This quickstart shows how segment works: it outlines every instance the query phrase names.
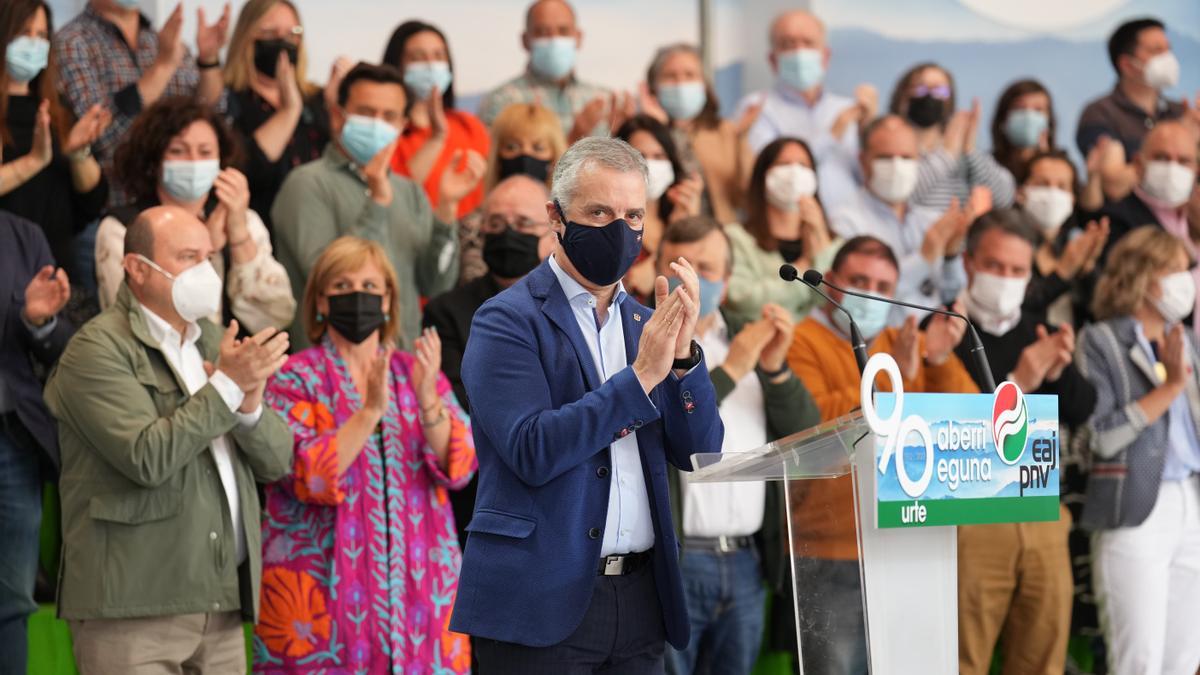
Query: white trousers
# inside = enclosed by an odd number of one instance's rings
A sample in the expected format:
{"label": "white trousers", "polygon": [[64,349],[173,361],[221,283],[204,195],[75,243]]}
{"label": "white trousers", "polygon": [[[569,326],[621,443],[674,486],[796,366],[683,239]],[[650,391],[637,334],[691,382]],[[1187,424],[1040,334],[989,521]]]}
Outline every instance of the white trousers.
{"label": "white trousers", "polygon": [[1145,522],[1139,526],[1103,531],[1094,535],[1092,546],[1094,576],[1101,621],[1107,642],[1109,670],[1116,675],[1195,675],[1200,667],[1200,638],[1196,632],[1200,622],[1200,490],[1194,477],[1188,480],[1163,482],[1154,507]]}

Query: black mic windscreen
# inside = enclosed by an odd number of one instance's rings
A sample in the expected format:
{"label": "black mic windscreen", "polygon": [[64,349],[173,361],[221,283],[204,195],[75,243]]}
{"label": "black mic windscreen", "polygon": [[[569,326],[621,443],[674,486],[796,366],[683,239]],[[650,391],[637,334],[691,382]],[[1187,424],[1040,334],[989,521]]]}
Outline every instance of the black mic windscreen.
{"label": "black mic windscreen", "polygon": [[803,273],[803,278],[804,282],[810,285],[815,286],[819,285],[823,279],[823,275],[815,269],[809,269]]}
{"label": "black mic windscreen", "polygon": [[796,268],[790,264],[783,264],[779,270],[779,276],[785,281],[792,281],[796,280],[799,274]]}

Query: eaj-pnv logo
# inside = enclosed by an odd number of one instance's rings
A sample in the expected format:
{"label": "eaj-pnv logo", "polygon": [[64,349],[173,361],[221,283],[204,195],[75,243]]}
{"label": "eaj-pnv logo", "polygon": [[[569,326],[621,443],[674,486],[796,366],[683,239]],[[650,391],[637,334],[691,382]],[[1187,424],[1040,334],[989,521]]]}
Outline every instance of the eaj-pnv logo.
{"label": "eaj-pnv logo", "polygon": [[1028,434],[1028,414],[1023,394],[1018,386],[1010,381],[1004,381],[996,390],[994,394],[992,420],[992,434],[998,456],[1005,464],[1014,465],[1018,463],[1024,453]]}

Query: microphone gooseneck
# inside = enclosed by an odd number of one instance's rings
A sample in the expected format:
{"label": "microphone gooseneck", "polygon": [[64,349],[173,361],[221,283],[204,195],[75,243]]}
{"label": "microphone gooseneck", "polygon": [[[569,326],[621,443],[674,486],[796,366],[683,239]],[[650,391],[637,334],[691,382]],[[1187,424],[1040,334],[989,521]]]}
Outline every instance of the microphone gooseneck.
{"label": "microphone gooseneck", "polygon": [[[851,344],[852,348],[860,374],[864,371],[868,359],[865,340],[858,326],[853,317],[844,307],[818,288],[817,284],[820,282],[820,273],[809,269],[799,280],[843,313],[849,320]],[[785,264],[780,267],[779,273],[781,278],[786,281],[794,281],[798,279],[799,275],[795,267],[789,264]],[[816,274],[818,283],[811,283],[810,274]]]}

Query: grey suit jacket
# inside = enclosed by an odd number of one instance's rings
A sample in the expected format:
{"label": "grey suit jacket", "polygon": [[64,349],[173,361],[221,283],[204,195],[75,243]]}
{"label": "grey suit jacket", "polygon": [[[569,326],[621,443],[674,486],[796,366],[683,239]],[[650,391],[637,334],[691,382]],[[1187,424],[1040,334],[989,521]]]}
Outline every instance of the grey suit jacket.
{"label": "grey suit jacket", "polygon": [[[1150,424],[1136,402],[1161,383],[1154,365],[1137,341],[1135,320],[1130,317],[1120,317],[1088,326],[1081,336],[1076,361],[1080,369],[1096,388],[1097,404],[1088,424],[1092,462],[1081,524],[1086,528],[1099,530],[1140,525],[1146,519],[1155,504],[1161,482],[1168,445],[1168,416],[1164,415]],[[1186,334],[1193,370],[1185,390],[1193,420],[1200,430],[1200,362],[1194,333],[1188,329]]]}

